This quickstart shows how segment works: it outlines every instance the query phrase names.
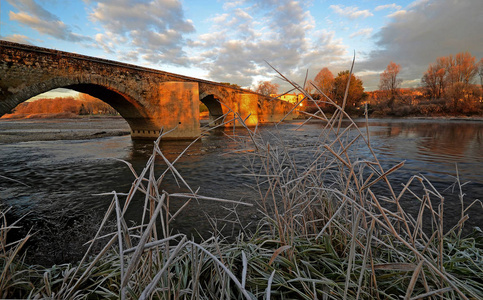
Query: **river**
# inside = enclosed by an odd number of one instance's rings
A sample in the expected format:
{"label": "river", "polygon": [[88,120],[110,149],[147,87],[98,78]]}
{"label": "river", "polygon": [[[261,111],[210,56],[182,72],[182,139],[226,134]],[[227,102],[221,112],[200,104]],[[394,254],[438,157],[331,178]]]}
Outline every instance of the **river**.
{"label": "river", "polygon": [[[152,151],[152,141],[134,141],[125,133],[129,130],[123,119],[39,120],[0,120],[0,200],[4,207],[11,207],[9,214],[10,222],[23,216],[21,233],[35,232],[28,255],[29,261],[46,264],[66,262],[78,258],[79,245],[94,235],[97,225],[113,197],[95,195],[115,190],[122,193],[128,192],[133,180],[133,174],[122,160],[131,163],[137,172],[141,171]],[[456,166],[464,189],[466,206],[476,199],[481,199],[483,194],[483,121],[426,120],[412,119],[397,120],[381,119],[369,121],[371,144],[381,162],[387,169],[404,160],[404,166],[390,179],[395,186],[402,186],[412,175],[423,174],[444,194],[448,223],[456,221],[460,213],[460,204],[457,191],[452,186],[455,181]],[[175,166],[193,189],[200,188],[199,193],[206,196],[217,197],[254,203],[257,196],[249,187],[254,185],[245,168],[246,157],[234,151],[240,146],[230,138],[231,130],[218,130],[210,133],[192,147]],[[225,233],[238,231],[240,227],[221,221],[228,211],[225,205],[208,201],[197,204],[193,202],[176,220],[173,226],[174,231],[205,235],[213,231],[213,223]],[[302,121],[295,121],[279,125],[276,131],[273,125],[262,125],[261,130],[266,133],[275,131],[293,148],[300,149],[301,158],[308,157],[304,152],[308,145],[314,144],[324,125],[319,122],[310,122],[299,128]],[[255,207],[239,207],[238,216],[244,226],[251,229],[262,216]],[[172,160],[188,145],[188,141],[162,142],[162,151]],[[469,213],[468,228],[483,225],[483,208],[475,206]],[[171,193],[177,191],[176,182],[170,177],[162,187]],[[139,220],[139,212],[133,211],[127,216],[134,221]],[[143,202],[140,198],[136,206],[141,207]],[[175,208],[182,203],[171,203]],[[208,215],[213,219],[210,223],[207,219]]]}

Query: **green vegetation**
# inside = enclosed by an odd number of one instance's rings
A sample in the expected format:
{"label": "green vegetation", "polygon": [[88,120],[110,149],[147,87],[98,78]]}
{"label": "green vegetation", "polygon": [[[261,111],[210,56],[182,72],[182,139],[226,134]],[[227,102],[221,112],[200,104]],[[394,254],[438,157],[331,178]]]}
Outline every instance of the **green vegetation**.
{"label": "green vegetation", "polygon": [[[311,145],[312,159],[308,164],[298,160],[298,149],[291,149],[275,136],[269,142],[255,129],[246,128],[246,135],[235,136],[247,156],[247,173],[254,178],[259,196],[257,207],[264,217],[254,234],[243,229],[232,243],[219,234],[198,243],[181,234],[172,234],[170,224],[191,201],[217,201],[226,206],[233,205],[232,211],[236,212],[236,206],[249,204],[229,200],[204,197],[189,186],[175,167],[177,159],[169,161],[158,146],[162,135],[154,144],[153,154],[140,174],[133,171],[135,179],[128,194],[112,193],[113,199],[98,232],[89,245],[90,249],[103,240],[101,250],[94,253],[88,250],[81,262],[45,268],[24,265],[18,253],[27,238],[7,245],[6,234],[16,226],[2,223],[1,273],[0,298],[47,298],[70,299],[74,298],[169,299],[462,299],[480,299],[483,294],[483,234],[477,229],[471,236],[463,236],[462,232],[468,207],[463,202],[464,192],[460,192],[461,220],[454,228],[444,233],[444,199],[425,177],[415,174],[398,193],[388,177],[396,175],[403,162],[386,169],[380,164],[370,145],[370,137],[365,128],[358,128],[343,109],[329,98],[325,99],[334,107],[335,113],[329,119],[309,94],[294,84],[319,109],[309,116],[326,124],[320,138]],[[143,224],[130,227],[124,217],[134,196],[139,194],[145,199]],[[170,173],[190,192],[173,194],[163,190],[163,179]],[[419,204],[419,213],[411,216],[402,208],[407,201]],[[116,230],[106,236],[100,233],[111,218],[115,218]],[[178,211],[169,210],[172,199],[186,201]],[[341,118],[349,119],[350,126],[341,129]],[[370,158],[359,158],[360,151],[371,154]],[[163,169],[159,170],[160,164],[156,160],[165,162]],[[479,200],[470,205],[482,205]]]}

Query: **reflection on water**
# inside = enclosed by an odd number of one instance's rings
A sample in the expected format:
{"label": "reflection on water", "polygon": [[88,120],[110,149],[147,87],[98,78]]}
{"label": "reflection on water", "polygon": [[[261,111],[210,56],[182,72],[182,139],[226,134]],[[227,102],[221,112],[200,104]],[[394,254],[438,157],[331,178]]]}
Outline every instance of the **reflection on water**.
{"label": "reflection on water", "polygon": [[456,175],[456,166],[462,179],[466,181],[482,182],[481,166],[483,165],[483,122],[454,122],[415,120],[393,120],[391,121],[379,121],[371,122],[371,135],[375,137],[373,145],[377,152],[385,158],[399,160],[406,160],[406,167],[415,172],[432,175]]}
{"label": "reflection on water", "polygon": [[[134,178],[128,167],[121,160],[131,163],[136,171],[140,173],[152,151],[152,142],[133,142],[128,135],[91,140],[35,141],[0,145],[0,174],[21,181],[24,185],[0,178],[0,198],[3,205],[12,206],[12,214],[17,217],[27,214],[24,224],[29,228],[42,222],[61,231],[81,217],[88,216],[98,220],[111,201],[111,197],[94,195],[114,190],[123,193],[128,191]],[[464,188],[467,204],[483,195],[483,122],[456,122],[405,120],[373,120],[370,124],[370,142],[386,170],[405,159],[405,165],[398,173],[390,178],[395,186],[402,186],[412,175],[423,174],[440,190],[445,193],[446,217],[454,221],[460,213],[457,193],[448,188],[455,182],[456,164],[462,182],[470,181]],[[199,193],[208,196],[253,202],[257,197],[257,193],[249,188],[253,183],[248,176],[244,176],[246,161],[243,156],[232,152],[238,146],[223,132],[215,131],[193,145],[190,149],[176,164],[178,170],[193,189],[200,188]],[[263,126],[261,130],[276,132],[288,146],[297,149],[297,160],[308,162],[311,157],[310,146],[314,146],[324,126],[319,123],[310,123],[296,131],[301,122],[282,124],[277,130],[271,125]],[[206,216],[221,218],[226,214],[229,208],[213,202],[193,203],[173,223],[174,229],[187,233],[199,232],[205,234],[213,230]],[[161,145],[164,154],[172,161],[182,152],[189,142],[166,142]],[[239,215],[245,225],[257,222],[261,216],[255,208],[241,208]],[[469,226],[483,226],[481,209],[470,210]],[[177,192],[178,184],[171,176],[165,180],[162,188],[170,192]],[[127,216],[134,220],[140,219],[139,212],[133,211]],[[181,206],[183,201],[177,200],[171,203],[174,208]],[[144,201],[141,196],[136,203],[140,208]],[[360,156],[370,155],[361,149]],[[37,236],[42,237],[42,231]]]}
{"label": "reflection on water", "polygon": [[483,152],[480,147],[482,146],[483,134],[480,123],[468,122],[462,122],[452,123],[420,121],[416,122],[406,122],[374,123],[370,125],[381,127],[379,130],[373,129],[377,135],[389,138],[398,138],[408,142],[407,146],[414,146],[416,149],[408,148],[408,150],[415,150],[416,157],[424,161],[446,161],[455,162],[476,161],[480,162],[483,158]]}

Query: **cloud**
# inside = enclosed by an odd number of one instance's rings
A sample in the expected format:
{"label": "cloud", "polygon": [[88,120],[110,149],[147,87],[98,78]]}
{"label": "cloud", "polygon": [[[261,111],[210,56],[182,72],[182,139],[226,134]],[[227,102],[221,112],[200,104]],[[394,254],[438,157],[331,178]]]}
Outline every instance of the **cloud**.
{"label": "cloud", "polygon": [[363,71],[355,72],[354,75],[359,77],[370,76],[376,75],[379,76],[384,70],[377,71],[371,70],[365,70]]}
{"label": "cloud", "polygon": [[134,62],[138,61],[139,57],[139,53],[136,51],[129,51],[125,52],[123,51],[121,52],[120,53],[119,58],[121,61]]}
{"label": "cloud", "polygon": [[401,85],[403,88],[410,87],[408,88],[413,87],[414,87],[420,84],[421,83],[421,79],[419,78],[415,78],[417,79],[407,80],[403,81]]}
{"label": "cloud", "polygon": [[358,7],[353,6],[345,7],[342,5],[330,5],[329,8],[330,8],[336,13],[342,16],[347,17],[351,19],[362,18],[373,16],[373,14],[368,10],[359,10]]}
{"label": "cloud", "polygon": [[371,36],[372,32],[373,32],[373,28],[363,28],[365,29],[360,29],[360,30],[351,34],[350,37],[351,38],[359,36],[364,36],[368,37]]}
{"label": "cloud", "polygon": [[[391,60],[401,65],[401,78],[405,80],[413,80],[420,79],[430,63],[434,62],[438,57],[468,51],[478,58],[483,57],[483,40],[481,36],[481,28],[483,28],[483,19],[480,14],[483,9],[483,1],[479,0],[456,1],[450,0],[425,0],[417,2],[406,8],[406,13],[394,14],[386,26],[374,35],[378,48],[370,53],[368,59],[359,63],[359,69],[384,69]],[[370,86],[377,87],[377,82],[371,82]]]}
{"label": "cloud", "polygon": [[[323,67],[345,59],[347,51],[341,39],[336,39],[333,32],[324,30],[315,31],[315,21],[303,2],[285,0],[279,1],[271,1],[255,0],[248,2],[233,2],[225,6],[225,11],[210,20],[213,24],[211,32],[198,36],[197,41],[192,44],[204,60],[199,63],[200,67],[207,70],[210,78],[217,81],[234,83],[247,87],[257,83],[253,81],[262,78],[269,80],[274,78],[275,72],[267,65],[266,60],[283,74],[297,82],[303,81],[307,69],[311,69],[312,77]],[[282,85],[282,89],[287,87]]]}
{"label": "cloud", "polygon": [[70,27],[64,23],[56,16],[43,8],[33,0],[7,0],[12,6],[19,10],[19,12],[10,11],[9,16],[10,20],[19,22],[37,31],[42,34],[46,34],[58,39],[73,42],[91,41],[91,37],[84,36],[73,32]]}
{"label": "cloud", "polygon": [[[185,18],[183,8],[179,0],[132,1],[128,0],[105,0],[103,1],[89,1],[95,4],[90,16],[91,21],[100,23],[104,30],[101,47],[107,47],[112,51],[122,51],[117,49],[126,46],[132,47],[145,59],[151,63],[160,64],[188,65],[189,61],[183,48],[188,44],[185,35],[195,31],[192,21]],[[130,56],[120,54],[125,58]]]}
{"label": "cloud", "polygon": [[12,34],[12,35],[1,37],[1,39],[12,42],[24,44],[33,45],[33,44],[30,39],[26,36],[18,34]]}
{"label": "cloud", "polygon": [[387,18],[401,18],[408,12],[405,10],[401,10],[397,11],[388,15],[387,14]]}
{"label": "cloud", "polygon": [[393,4],[389,4],[377,6],[375,9],[375,11],[386,10],[384,9],[397,10],[401,10],[402,8],[401,6],[397,5],[394,3]]}

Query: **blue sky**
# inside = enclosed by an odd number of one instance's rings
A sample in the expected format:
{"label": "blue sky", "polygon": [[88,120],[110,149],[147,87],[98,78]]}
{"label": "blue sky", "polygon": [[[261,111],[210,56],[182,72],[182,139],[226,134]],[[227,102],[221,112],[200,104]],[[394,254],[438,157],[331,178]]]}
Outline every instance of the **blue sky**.
{"label": "blue sky", "polygon": [[406,87],[417,87],[425,70],[437,57],[468,51],[479,60],[483,57],[483,0],[432,0],[398,1],[372,0],[350,1],[313,0],[305,1],[271,0],[204,1],[190,0],[0,0],[0,39],[110,59],[214,81],[235,83],[245,87],[254,87],[259,80],[271,80],[286,88],[265,61],[271,64],[290,79],[302,84],[307,70],[311,80],[322,67],[328,67],[335,75],[340,71],[349,69],[354,51],[356,55],[355,73],[363,80],[366,90],[377,89],[380,74],[392,60],[402,66],[400,77]]}

